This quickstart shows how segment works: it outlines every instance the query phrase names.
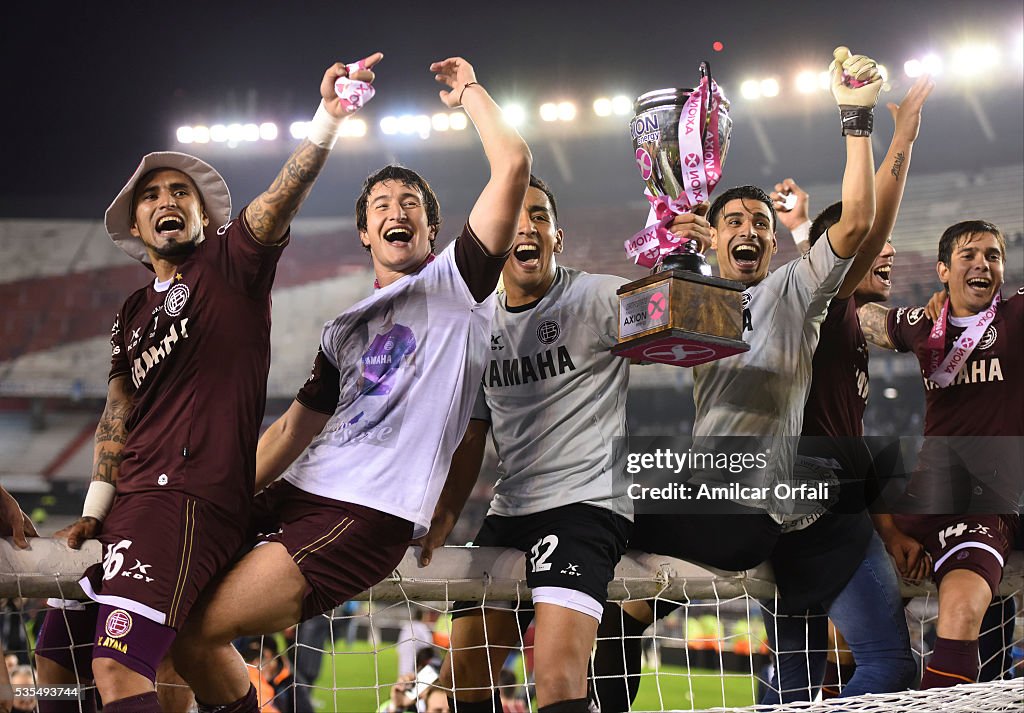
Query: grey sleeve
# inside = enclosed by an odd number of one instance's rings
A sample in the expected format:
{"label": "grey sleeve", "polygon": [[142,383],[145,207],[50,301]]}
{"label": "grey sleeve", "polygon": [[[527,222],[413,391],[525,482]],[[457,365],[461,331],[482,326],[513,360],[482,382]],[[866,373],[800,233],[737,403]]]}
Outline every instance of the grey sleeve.
{"label": "grey sleeve", "polygon": [[490,423],[492,419],[490,410],[486,402],[485,394],[482,382],[478,389],[472,412],[470,418],[473,420],[480,420]]}
{"label": "grey sleeve", "polygon": [[626,279],[611,275],[591,275],[581,286],[585,292],[583,296],[585,300],[585,317],[588,323],[596,332],[602,343],[610,349],[618,343],[619,319],[618,309],[619,303],[617,292],[618,288],[627,283]]}
{"label": "grey sleeve", "polygon": [[827,230],[822,239],[817,240],[810,250],[797,260],[797,264],[793,272],[793,283],[807,311],[812,313],[823,312],[832,298],[836,295],[855,257],[843,258],[837,255],[832,249]]}

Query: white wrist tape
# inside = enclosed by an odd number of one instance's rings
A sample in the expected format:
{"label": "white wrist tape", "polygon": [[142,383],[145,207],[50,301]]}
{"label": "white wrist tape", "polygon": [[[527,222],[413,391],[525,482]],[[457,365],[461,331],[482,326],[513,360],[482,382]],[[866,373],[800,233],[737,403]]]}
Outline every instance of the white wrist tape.
{"label": "white wrist tape", "polygon": [[93,480],[90,484],[83,507],[82,517],[92,517],[102,522],[110,510],[114,500],[116,489],[114,485],[103,481]]}
{"label": "white wrist tape", "polygon": [[793,239],[796,244],[800,244],[802,242],[807,242],[809,239],[809,232],[812,225],[811,221],[808,220],[795,228],[791,231]]}
{"label": "white wrist tape", "polygon": [[340,132],[340,127],[343,120],[330,115],[322,100],[308,126],[307,133],[307,138],[311,143],[328,150],[332,149]]}

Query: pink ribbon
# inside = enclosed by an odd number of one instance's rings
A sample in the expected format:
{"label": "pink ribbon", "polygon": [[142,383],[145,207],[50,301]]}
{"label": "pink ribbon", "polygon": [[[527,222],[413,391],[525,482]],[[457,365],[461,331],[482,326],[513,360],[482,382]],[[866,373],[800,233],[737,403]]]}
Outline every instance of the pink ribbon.
{"label": "pink ribbon", "polygon": [[721,147],[719,139],[719,106],[724,99],[717,84],[704,76],[684,105],[678,127],[679,152],[683,175],[683,190],[675,200],[666,195],[653,196],[647,190],[645,193],[652,207],[647,226],[624,243],[627,254],[635,263],[649,268],[657,265],[667,255],[678,251],[684,241],[666,228],[677,215],[690,211],[692,207],[706,200],[721,178]]}
{"label": "pink ribbon", "polygon": [[988,308],[977,317],[962,333],[943,360],[942,355],[944,350],[949,306],[949,298],[945,300],[939,318],[935,321],[926,343],[928,358],[928,380],[943,388],[950,385],[967,361],[980,341],[985,331],[994,319],[1001,296],[997,292]]}
{"label": "pink ribbon", "polygon": [[363,81],[348,78],[357,71],[366,69],[365,61],[361,60],[347,65],[348,76],[339,77],[335,83],[335,90],[345,113],[355,113],[373,98],[375,90],[371,84]]}

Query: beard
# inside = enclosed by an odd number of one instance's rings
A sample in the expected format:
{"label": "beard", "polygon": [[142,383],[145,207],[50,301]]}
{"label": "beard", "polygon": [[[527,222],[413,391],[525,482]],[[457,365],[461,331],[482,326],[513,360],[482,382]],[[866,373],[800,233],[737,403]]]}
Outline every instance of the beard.
{"label": "beard", "polygon": [[189,240],[184,242],[171,242],[162,246],[155,246],[152,248],[154,253],[161,258],[168,259],[186,257],[192,254],[196,250],[197,246],[202,239],[203,235],[201,230],[197,230],[195,235]]}

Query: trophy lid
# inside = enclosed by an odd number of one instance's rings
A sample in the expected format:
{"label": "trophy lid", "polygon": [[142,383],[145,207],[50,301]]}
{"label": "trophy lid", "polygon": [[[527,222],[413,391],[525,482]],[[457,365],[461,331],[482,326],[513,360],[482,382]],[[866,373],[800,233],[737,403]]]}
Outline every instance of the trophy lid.
{"label": "trophy lid", "polygon": [[634,107],[635,114],[660,106],[675,105],[680,105],[684,104],[694,90],[691,88],[665,88],[647,92],[641,95],[635,100]]}

